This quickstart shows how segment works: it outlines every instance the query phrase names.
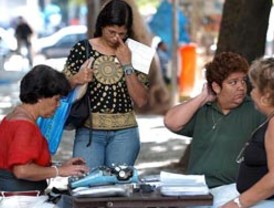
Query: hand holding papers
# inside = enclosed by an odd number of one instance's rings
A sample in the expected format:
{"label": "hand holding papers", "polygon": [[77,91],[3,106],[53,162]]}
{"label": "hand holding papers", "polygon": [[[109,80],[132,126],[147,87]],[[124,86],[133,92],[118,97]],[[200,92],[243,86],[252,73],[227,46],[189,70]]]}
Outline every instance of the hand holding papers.
{"label": "hand holding papers", "polygon": [[128,38],[126,42],[127,42],[128,46],[132,53],[132,64],[135,69],[146,74],[150,73],[149,72],[150,65],[155,53],[155,49],[136,41],[129,38]]}
{"label": "hand holding papers", "polygon": [[209,189],[207,185],[206,184],[204,175],[185,175],[170,173],[162,171],[160,174],[160,178],[161,184],[160,191],[162,195],[169,196],[191,195],[205,195],[209,194]]}

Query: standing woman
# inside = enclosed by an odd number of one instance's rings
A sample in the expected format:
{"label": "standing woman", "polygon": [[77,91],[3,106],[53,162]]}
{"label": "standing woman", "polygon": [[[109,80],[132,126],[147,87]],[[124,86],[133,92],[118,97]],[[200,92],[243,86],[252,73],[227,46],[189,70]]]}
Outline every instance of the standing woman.
{"label": "standing woman", "polygon": [[274,58],[263,59],[263,58],[254,61],[251,66],[249,75],[253,88],[251,92],[251,96],[255,104],[257,109],[267,116],[267,118],[253,133],[249,141],[248,141],[238,157],[237,162],[240,162],[240,167],[237,182],[237,189],[241,195],[220,207],[222,208],[245,208],[249,207],[256,208],[270,208],[274,207],[274,128]]}
{"label": "standing woman", "polygon": [[[116,164],[134,165],[140,149],[139,131],[133,107],[134,105],[141,107],[147,103],[148,95],[147,89],[148,85],[148,76],[136,70],[132,67],[131,52],[125,42],[126,39],[132,35],[133,14],[129,5],[124,0],[111,0],[106,4],[98,15],[94,37],[88,41],[89,43],[86,48],[85,40],[80,41],[74,45],[67,59],[65,67],[63,71],[68,77],[72,87],[83,84],[88,83],[88,91],[90,95],[91,104],[92,124],[87,120],[81,128],[76,129],[76,133],[73,152],[73,156],[80,156],[84,158],[90,168],[92,168],[104,165],[109,166]],[[92,140],[90,145],[89,134],[91,129],[92,131]],[[85,57],[87,49],[89,57]]]}

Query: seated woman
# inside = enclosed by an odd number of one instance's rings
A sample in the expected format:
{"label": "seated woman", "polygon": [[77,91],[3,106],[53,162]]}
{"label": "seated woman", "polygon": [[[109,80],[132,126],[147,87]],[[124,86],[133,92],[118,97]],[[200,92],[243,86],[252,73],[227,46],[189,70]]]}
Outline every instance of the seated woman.
{"label": "seated woman", "polygon": [[[0,191],[1,195],[0,202],[0,207],[22,207],[22,202],[27,207],[42,207],[46,204],[47,196],[43,195],[44,191],[47,187],[47,179],[59,176],[80,176],[88,171],[83,159],[79,158],[73,158],[69,160],[60,167],[52,166],[50,154],[47,142],[36,123],[38,117],[43,117],[47,118],[52,116],[59,105],[60,97],[68,94],[70,89],[70,85],[64,74],[55,70],[48,66],[44,65],[37,65],[23,77],[20,87],[20,99],[22,103],[14,108],[14,110],[4,117],[0,125]],[[53,204],[46,207],[53,207]]]}
{"label": "seated woman", "polygon": [[239,191],[238,196],[234,199],[221,206],[221,208],[245,208],[249,207],[256,208],[274,208],[274,179],[273,181],[274,173],[274,58],[269,58],[263,59],[263,58],[254,61],[251,66],[249,75],[253,88],[251,92],[251,96],[255,104],[257,109],[267,116],[266,120],[254,130],[250,138],[238,156],[237,161],[240,165],[238,177],[234,192]]}

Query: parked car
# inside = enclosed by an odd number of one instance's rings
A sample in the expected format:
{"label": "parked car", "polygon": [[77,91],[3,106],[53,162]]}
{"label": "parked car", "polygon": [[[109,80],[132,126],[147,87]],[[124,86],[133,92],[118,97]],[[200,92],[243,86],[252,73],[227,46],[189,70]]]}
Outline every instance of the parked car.
{"label": "parked car", "polygon": [[33,42],[33,47],[36,54],[37,55],[41,55],[45,57],[46,59],[55,58],[60,58],[67,57],[69,54],[70,50],[77,41],[82,40],[87,38],[87,27],[84,25],[75,25],[73,26],[68,26],[61,29],[51,35],[46,37],[40,38]]}

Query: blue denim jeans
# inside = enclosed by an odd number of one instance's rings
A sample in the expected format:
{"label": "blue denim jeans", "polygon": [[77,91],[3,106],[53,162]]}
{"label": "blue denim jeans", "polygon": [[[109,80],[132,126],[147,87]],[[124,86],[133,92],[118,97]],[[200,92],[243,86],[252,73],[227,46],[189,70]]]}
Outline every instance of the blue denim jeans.
{"label": "blue denim jeans", "polygon": [[92,130],[92,140],[91,145],[87,147],[89,140],[89,128],[80,128],[76,130],[76,132],[73,150],[73,157],[81,157],[85,159],[86,163],[90,169],[100,166],[111,166],[112,164],[116,164],[133,166],[138,155],[140,150],[140,142],[138,127],[119,130]]}

